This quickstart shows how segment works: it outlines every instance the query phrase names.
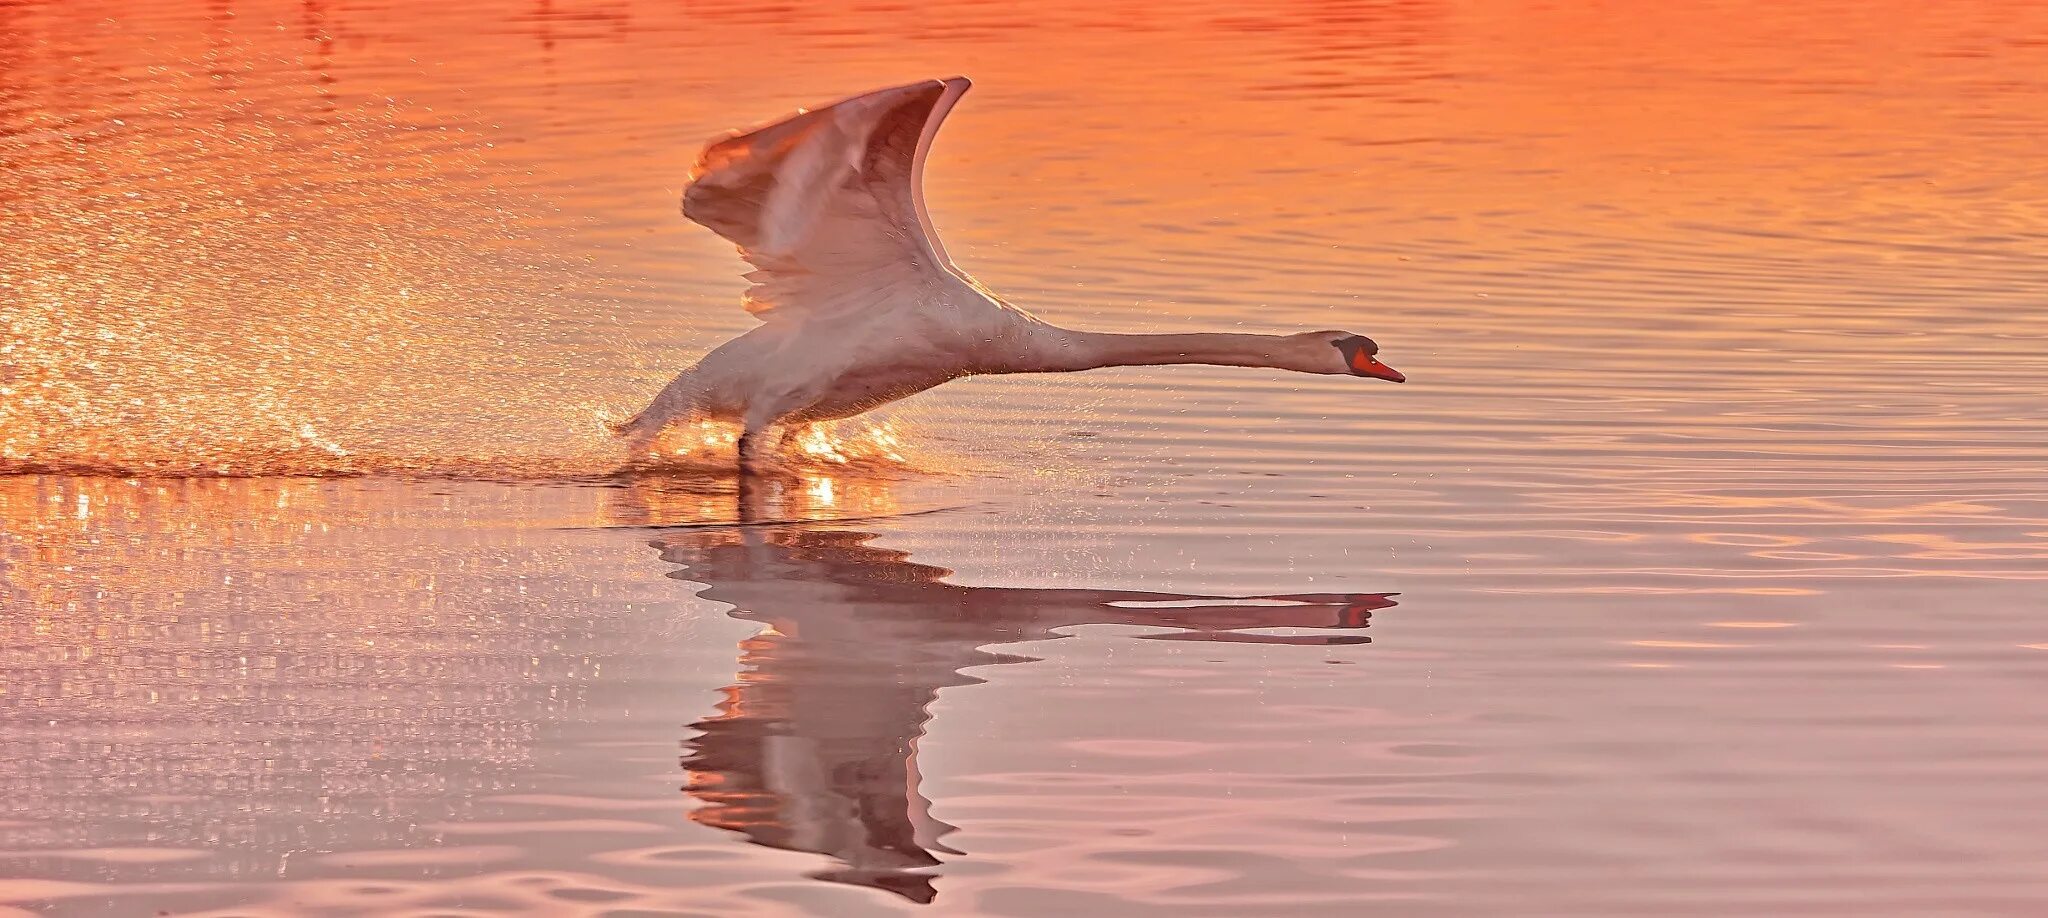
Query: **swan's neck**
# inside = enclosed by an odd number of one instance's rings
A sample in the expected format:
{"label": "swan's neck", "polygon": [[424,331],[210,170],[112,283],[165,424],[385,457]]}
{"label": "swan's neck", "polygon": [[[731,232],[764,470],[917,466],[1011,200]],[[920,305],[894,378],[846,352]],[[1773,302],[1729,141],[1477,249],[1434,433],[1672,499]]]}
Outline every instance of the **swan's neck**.
{"label": "swan's neck", "polygon": [[1235,333],[1129,334],[1089,332],[1046,326],[1041,336],[1042,344],[1023,365],[1010,368],[1009,372],[1059,372],[1121,366],[1196,364],[1250,367],[1291,368],[1283,360],[1285,336]]}

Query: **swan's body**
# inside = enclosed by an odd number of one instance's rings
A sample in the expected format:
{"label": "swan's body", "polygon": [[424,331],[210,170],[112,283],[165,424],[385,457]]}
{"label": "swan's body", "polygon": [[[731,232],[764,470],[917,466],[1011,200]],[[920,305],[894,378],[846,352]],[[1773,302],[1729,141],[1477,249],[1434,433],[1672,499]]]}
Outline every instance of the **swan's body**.
{"label": "swan's body", "polygon": [[959,77],[879,90],[712,142],[703,153],[683,197],[683,214],[737,244],[755,269],[745,305],[763,325],[715,349],[669,383],[648,407],[616,428],[642,451],[668,424],[687,417],[741,423],[739,458],[743,471],[758,467],[771,430],[848,417],[967,375],[1074,371],[1111,366],[1184,363],[1263,367],[1403,380],[1402,375],[1377,361],[1371,339],[1335,331],[1285,335],[1216,334],[1128,335],[1076,331],[1049,324],[994,297],[953,266],[931,229],[921,192],[923,163],[939,124],[970,82]]}

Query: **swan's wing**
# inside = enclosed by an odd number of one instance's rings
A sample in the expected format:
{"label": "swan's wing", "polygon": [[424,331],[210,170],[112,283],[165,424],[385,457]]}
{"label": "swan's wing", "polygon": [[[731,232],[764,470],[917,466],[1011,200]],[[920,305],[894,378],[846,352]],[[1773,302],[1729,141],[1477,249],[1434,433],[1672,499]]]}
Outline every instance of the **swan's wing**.
{"label": "swan's wing", "polygon": [[755,285],[747,294],[745,307],[764,321],[802,321],[881,305],[951,275],[952,267],[930,227],[921,188],[925,155],[944,115],[971,84],[957,76],[875,91],[712,142],[703,152],[681,201],[684,215],[738,245],[742,256],[758,269],[746,275]]}

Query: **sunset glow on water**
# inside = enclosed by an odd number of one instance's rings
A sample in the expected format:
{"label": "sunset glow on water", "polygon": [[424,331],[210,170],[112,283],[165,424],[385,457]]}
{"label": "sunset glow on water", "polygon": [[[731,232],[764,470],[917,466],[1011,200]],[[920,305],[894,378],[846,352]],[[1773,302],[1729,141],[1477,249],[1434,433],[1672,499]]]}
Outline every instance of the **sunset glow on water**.
{"label": "sunset glow on water", "polygon": [[[2018,3],[1567,3],[895,4],[0,2],[0,907],[55,914],[1363,915],[2034,914],[2048,897],[2048,774],[2041,771],[2048,520],[2048,7]],[[734,430],[685,425],[637,462],[606,431],[706,349],[751,327],[733,246],[677,215],[677,197],[706,138],[867,89],[959,72],[976,81],[937,137],[926,176],[930,213],[954,261],[1003,296],[1060,324],[1127,332],[1356,330],[1375,339],[1407,385],[1226,367],[1164,367],[965,380],[789,440],[782,475],[742,488],[728,470]]]}

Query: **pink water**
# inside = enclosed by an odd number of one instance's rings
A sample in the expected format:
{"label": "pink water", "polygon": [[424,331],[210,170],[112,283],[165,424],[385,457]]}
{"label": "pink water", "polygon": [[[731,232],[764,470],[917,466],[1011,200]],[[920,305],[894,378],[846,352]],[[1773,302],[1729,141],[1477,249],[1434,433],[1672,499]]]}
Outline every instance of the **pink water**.
{"label": "pink water", "polygon": [[[2048,894],[2048,703],[2048,266],[2047,15],[2021,4],[1710,4],[1624,10],[1478,2],[1018,6],[270,3],[0,3],[0,670],[0,907],[50,914],[1129,915],[2035,914]],[[1408,386],[1220,368],[1168,368],[951,384],[833,436],[900,439],[901,462],[806,465],[742,508],[728,479],[697,472],[620,479],[600,417],[631,408],[701,349],[748,326],[731,248],[676,216],[675,197],[699,142],[720,130],[873,86],[955,72],[977,79],[935,147],[930,206],[954,258],[992,287],[1057,321],[1123,331],[1349,328],[1377,338]]]}

